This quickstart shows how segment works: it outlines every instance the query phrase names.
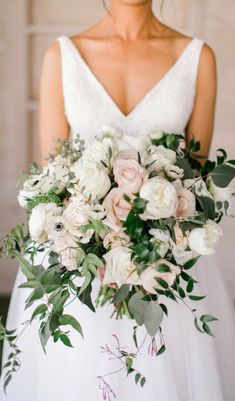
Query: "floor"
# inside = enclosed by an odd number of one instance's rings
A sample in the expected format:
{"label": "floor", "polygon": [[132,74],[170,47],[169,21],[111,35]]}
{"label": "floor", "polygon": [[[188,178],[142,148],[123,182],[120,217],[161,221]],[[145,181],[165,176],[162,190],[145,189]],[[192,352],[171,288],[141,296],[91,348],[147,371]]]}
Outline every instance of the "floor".
{"label": "floor", "polygon": [[[9,298],[7,297],[0,297],[0,316],[3,316],[3,320],[5,324],[9,302]],[[0,373],[1,371],[1,367],[2,351],[2,342],[0,342]]]}

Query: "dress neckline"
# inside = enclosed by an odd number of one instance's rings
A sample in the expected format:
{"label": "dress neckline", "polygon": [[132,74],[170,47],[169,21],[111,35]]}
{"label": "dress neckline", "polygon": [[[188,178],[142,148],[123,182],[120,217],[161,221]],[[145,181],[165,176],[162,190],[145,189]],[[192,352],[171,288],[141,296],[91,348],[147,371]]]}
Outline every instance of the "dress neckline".
{"label": "dress neckline", "polygon": [[109,92],[104,86],[101,81],[96,75],[86,61],[78,48],[70,37],[66,35],[62,36],[67,40],[71,47],[75,55],[78,57],[90,78],[97,87],[97,89],[124,120],[130,119],[133,116],[144,106],[148,99],[150,99],[154,92],[158,89],[165,83],[180,64],[191,47],[197,39],[197,37],[192,38],[187,44],[184,48],[180,55],[177,59],[161,78],[149,89],[141,99],[134,107],[131,111],[126,114],[122,111]]}

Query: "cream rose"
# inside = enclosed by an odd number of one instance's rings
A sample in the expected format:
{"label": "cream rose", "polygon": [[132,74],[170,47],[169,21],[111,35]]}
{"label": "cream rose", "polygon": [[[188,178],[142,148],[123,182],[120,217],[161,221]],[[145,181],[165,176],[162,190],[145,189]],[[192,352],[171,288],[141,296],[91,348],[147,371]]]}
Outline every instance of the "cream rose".
{"label": "cream rose", "polygon": [[[173,285],[175,281],[177,276],[181,271],[179,267],[174,265],[168,261],[164,259],[159,259],[156,264],[151,264],[148,268],[144,270],[140,276],[142,287],[143,285],[144,289],[150,293],[156,293],[155,289],[162,289],[161,285],[157,283],[156,278],[158,277],[162,279],[167,282],[169,286]],[[163,264],[168,266],[170,270],[170,272],[163,273],[156,270],[157,266],[161,265],[159,264]]]}
{"label": "cream rose", "polygon": [[179,179],[183,177],[184,175],[184,170],[179,167],[175,165],[169,165],[165,166],[164,170],[167,176],[168,176],[175,179]]}
{"label": "cream rose", "polygon": [[151,140],[158,140],[162,138],[164,134],[163,130],[157,127],[152,129],[151,129],[148,134]]}
{"label": "cream rose", "polygon": [[123,195],[124,197],[124,192],[119,188],[113,188],[108,194],[104,200],[103,205],[106,211],[106,218],[103,222],[108,225],[116,231],[120,229],[121,223],[120,221],[124,221],[127,217],[131,208],[131,204],[128,202],[124,200]]}
{"label": "cream rose", "polygon": [[120,229],[119,231],[113,231],[106,234],[103,240],[103,246],[107,249],[116,248],[114,247],[121,246],[129,246],[130,244],[130,237],[124,233],[124,231]]}
{"label": "cream rose", "polygon": [[132,250],[126,247],[121,246],[117,246],[105,254],[104,257],[106,264],[105,268],[105,272],[103,280],[103,284],[106,285],[116,283],[118,287],[122,286],[124,284],[137,284],[141,281],[136,271],[136,267],[132,261],[131,256]]}
{"label": "cream rose", "polygon": [[178,207],[178,199],[176,190],[174,186],[170,182],[163,178],[158,177],[154,177],[146,181],[141,188],[139,193],[140,197],[148,201],[145,212],[139,216],[144,220],[151,219],[155,219],[166,218],[174,216]]}
{"label": "cream rose", "polygon": [[146,169],[141,166],[138,162],[132,159],[127,160],[125,159],[118,159],[114,161],[113,168],[114,178],[118,185],[124,192],[134,193],[138,193],[144,181],[147,177]]}
{"label": "cream rose", "polygon": [[222,234],[222,230],[220,226],[212,220],[208,220],[208,221],[204,227],[198,228],[193,229],[189,234],[189,238],[188,238],[190,250],[194,251],[200,255],[210,255],[214,253],[215,252],[214,248],[217,243],[219,240],[219,238]]}

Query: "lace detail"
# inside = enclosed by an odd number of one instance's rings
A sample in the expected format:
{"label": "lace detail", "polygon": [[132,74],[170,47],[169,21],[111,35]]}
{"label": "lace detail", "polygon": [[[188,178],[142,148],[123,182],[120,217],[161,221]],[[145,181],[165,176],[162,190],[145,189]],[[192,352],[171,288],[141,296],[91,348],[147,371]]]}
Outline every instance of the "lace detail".
{"label": "lace detail", "polygon": [[64,111],[69,124],[72,140],[77,133],[87,141],[91,141],[98,129],[105,124],[115,125],[131,135],[138,135],[156,127],[160,127],[166,132],[173,132],[184,134],[186,126],[188,122],[193,109],[195,97],[198,68],[201,51],[205,40],[194,37],[188,44],[179,58],[176,62],[159,82],[155,85],[149,91],[139,103],[129,114],[125,115],[115,103],[99,81],[92,72],[89,67],[72,41],[68,36],[63,35],[55,39],[59,42],[61,53],[62,79],[64,102]]}

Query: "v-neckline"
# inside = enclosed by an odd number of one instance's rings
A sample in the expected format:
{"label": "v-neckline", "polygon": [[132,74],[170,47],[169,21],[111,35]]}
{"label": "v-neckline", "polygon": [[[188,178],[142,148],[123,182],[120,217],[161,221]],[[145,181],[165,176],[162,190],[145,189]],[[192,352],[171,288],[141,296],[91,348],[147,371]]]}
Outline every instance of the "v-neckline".
{"label": "v-neckline", "polygon": [[149,89],[141,99],[134,107],[131,111],[126,114],[124,113],[100,80],[93,71],[84,58],[79,49],[75,44],[72,39],[68,36],[64,35],[64,36],[69,42],[78,58],[79,58],[90,77],[109,102],[120,115],[124,119],[128,119],[141,109],[145,103],[156,90],[163,84],[176,68],[184,57],[188,50],[197,38],[196,37],[192,38],[181,53],[177,59],[161,78]]}

